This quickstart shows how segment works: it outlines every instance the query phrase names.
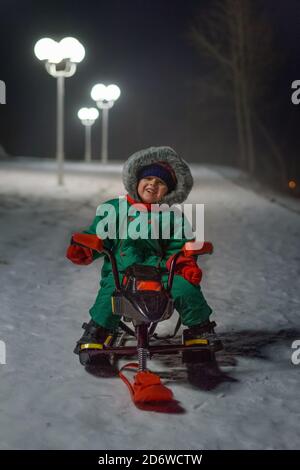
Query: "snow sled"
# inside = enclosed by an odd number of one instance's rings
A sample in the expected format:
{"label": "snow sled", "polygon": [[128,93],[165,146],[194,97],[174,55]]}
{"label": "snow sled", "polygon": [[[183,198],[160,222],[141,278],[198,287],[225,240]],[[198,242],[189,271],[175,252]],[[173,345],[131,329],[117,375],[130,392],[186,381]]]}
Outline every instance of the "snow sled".
{"label": "snow sled", "polygon": [[[186,344],[182,342],[178,344],[162,344],[163,339],[175,338],[181,324],[179,318],[173,335],[160,337],[154,332],[159,322],[169,319],[175,310],[171,293],[177,260],[182,253],[186,256],[209,254],[213,253],[213,245],[209,242],[189,242],[173,257],[168,274],[167,287],[162,283],[162,271],[156,267],[141,265],[132,265],[128,267],[121,282],[115,257],[112,251],[104,248],[103,241],[95,235],[76,233],[72,236],[73,243],[90,248],[109,257],[111,263],[116,288],[112,296],[112,308],[113,314],[120,316],[119,330],[115,335],[111,335],[102,348],[94,351],[95,355],[109,355],[113,358],[123,356],[134,356],[138,358],[138,363],[130,363],[120,369],[119,375],[126,385],[136,406],[143,409],[152,409],[157,410],[158,405],[168,406],[175,402],[172,391],[162,384],[159,376],[148,370],[147,363],[154,355],[182,354],[182,359],[185,363],[187,356],[191,362],[191,354],[197,353],[197,361],[199,361],[199,351],[204,363],[215,359],[215,354],[206,339],[198,339]],[[136,372],[133,384],[128,380],[124,373],[127,368]],[[129,337],[134,340],[132,345],[125,345]],[[127,326],[129,321],[133,327]]]}

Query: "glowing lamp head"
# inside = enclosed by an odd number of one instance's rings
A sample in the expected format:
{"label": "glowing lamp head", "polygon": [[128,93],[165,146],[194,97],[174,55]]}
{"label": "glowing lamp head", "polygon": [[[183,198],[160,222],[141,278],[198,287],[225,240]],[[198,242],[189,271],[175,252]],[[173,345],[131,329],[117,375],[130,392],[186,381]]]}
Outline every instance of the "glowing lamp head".
{"label": "glowing lamp head", "polygon": [[50,38],[43,38],[38,41],[35,45],[34,50],[36,57],[40,60],[45,60],[50,63],[57,64],[63,60],[68,59],[74,63],[78,63],[82,61],[85,55],[85,50],[81,43],[76,39],[71,37],[67,37],[58,42]]}
{"label": "glowing lamp head", "polygon": [[84,107],[79,110],[77,114],[79,119],[82,121],[94,121],[98,118],[99,114],[99,111],[95,108],[88,108]]}
{"label": "glowing lamp head", "polygon": [[97,84],[92,88],[91,92],[91,96],[94,101],[104,101],[108,102],[112,101],[116,101],[119,97],[121,93],[120,88],[116,85],[110,84],[112,85],[106,86],[103,84]]}
{"label": "glowing lamp head", "polygon": [[39,60],[48,60],[50,57],[55,55],[57,48],[57,42],[50,38],[43,38],[36,42],[34,49],[34,52],[36,56]]}
{"label": "glowing lamp head", "polygon": [[91,91],[91,98],[95,101],[101,101],[106,99],[106,86],[103,84],[97,84],[95,85],[94,85]]}
{"label": "glowing lamp head", "polygon": [[82,61],[85,55],[85,50],[81,43],[75,38],[71,37],[64,37],[59,43],[60,53],[63,59],[69,59],[71,62],[78,63]]}
{"label": "glowing lamp head", "polygon": [[106,100],[109,101],[116,101],[119,97],[121,93],[120,88],[116,85],[110,84],[112,85],[107,86],[106,89]]}

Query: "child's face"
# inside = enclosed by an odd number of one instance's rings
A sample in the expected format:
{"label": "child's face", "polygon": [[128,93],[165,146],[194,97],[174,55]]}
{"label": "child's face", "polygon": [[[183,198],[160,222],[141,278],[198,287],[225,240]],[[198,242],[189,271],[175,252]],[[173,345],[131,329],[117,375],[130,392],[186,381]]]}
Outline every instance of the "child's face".
{"label": "child's face", "polygon": [[152,204],[160,202],[162,198],[166,195],[168,191],[168,186],[159,178],[154,176],[150,176],[141,179],[138,184],[137,192],[142,202]]}

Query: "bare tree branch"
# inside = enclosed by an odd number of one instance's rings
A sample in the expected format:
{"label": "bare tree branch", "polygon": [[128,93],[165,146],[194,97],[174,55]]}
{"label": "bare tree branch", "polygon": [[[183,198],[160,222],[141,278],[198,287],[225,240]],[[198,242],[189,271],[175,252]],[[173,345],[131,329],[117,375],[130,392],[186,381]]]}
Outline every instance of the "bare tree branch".
{"label": "bare tree branch", "polygon": [[230,60],[225,57],[220,51],[215,44],[211,43],[205,36],[206,35],[202,35],[196,27],[191,28],[191,35],[194,40],[196,45],[197,45],[205,51],[208,55],[208,56],[212,57],[216,60],[222,65],[227,67],[232,68],[232,64]]}

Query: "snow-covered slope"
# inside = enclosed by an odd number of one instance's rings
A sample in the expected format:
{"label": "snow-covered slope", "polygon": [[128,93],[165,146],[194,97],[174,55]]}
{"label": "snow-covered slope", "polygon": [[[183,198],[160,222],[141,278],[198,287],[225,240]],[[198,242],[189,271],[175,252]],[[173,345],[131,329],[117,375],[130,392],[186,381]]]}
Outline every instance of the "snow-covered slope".
{"label": "snow-covered slope", "polygon": [[[218,354],[219,369],[196,387],[188,383],[185,370],[177,357],[153,360],[151,367],[159,371],[185,410],[183,414],[164,414],[139,411],[133,406],[126,388],[119,378],[103,379],[87,374],[72,351],[98,289],[100,261],[88,267],[74,266],[64,256],[71,233],[84,228],[89,224],[99,203],[123,192],[119,164],[103,172],[96,164],[90,172],[84,165],[68,165],[65,188],[57,188],[52,164],[5,163],[0,165],[0,281],[1,285],[0,324],[0,339],[6,343],[6,365],[0,365],[0,449],[290,449],[299,447],[300,437],[299,387],[300,367],[291,363],[291,345],[294,339],[300,339],[299,310],[300,303],[299,264],[300,215],[290,211],[204,167],[198,168],[195,188],[188,202],[205,203],[205,235],[215,246],[215,255],[199,260],[204,272],[203,291],[214,310],[219,332],[226,348]],[[164,322],[162,331],[171,331],[172,324]]]}

